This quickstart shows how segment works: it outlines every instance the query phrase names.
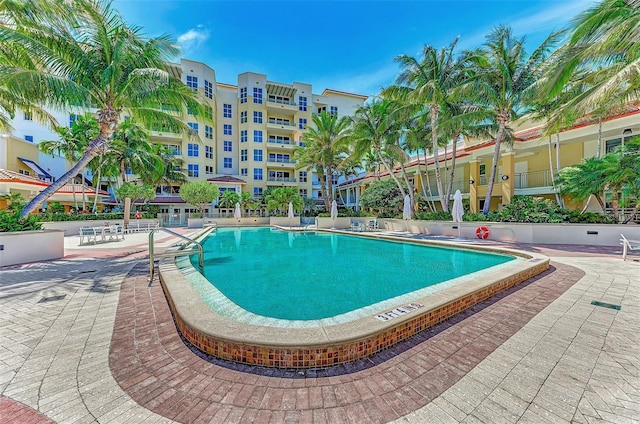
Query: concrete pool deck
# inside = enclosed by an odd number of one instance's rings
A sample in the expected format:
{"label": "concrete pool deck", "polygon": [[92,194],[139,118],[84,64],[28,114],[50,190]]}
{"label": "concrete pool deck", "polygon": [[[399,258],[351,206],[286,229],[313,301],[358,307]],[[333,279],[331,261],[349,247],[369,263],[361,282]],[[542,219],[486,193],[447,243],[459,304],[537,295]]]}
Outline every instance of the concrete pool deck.
{"label": "concrete pool deck", "polygon": [[[112,422],[116,423],[175,422],[396,422],[640,422],[640,261],[622,261],[619,248],[575,246],[509,246],[539,252],[552,258],[551,270],[366,361],[360,361],[329,372],[276,374],[264,369],[259,373],[207,359],[191,351],[179,338],[158,281],[147,282],[146,234],[132,235],[123,242],[77,247],[77,239],[68,236],[65,259],[1,268],[0,274],[0,422]],[[592,299],[621,306],[621,311],[592,305]],[[171,243],[159,236],[158,243]]]}

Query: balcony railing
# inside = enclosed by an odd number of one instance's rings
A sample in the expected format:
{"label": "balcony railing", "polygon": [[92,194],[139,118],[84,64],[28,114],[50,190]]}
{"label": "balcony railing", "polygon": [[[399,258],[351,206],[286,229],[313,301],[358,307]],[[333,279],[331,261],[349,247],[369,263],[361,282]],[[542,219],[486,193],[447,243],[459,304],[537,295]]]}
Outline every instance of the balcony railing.
{"label": "balcony railing", "polygon": [[295,183],[297,182],[296,178],[282,177],[267,177],[267,182],[271,182],[290,183]]}
{"label": "balcony railing", "polygon": [[296,146],[297,144],[295,141],[291,140],[286,141],[284,140],[278,140],[270,138],[267,141],[268,143],[273,144],[283,145],[292,146]]}
{"label": "balcony railing", "polygon": [[296,124],[290,121],[274,119],[275,118],[269,118],[268,120],[268,124],[285,126],[289,127],[293,127],[296,128],[297,126]]}
{"label": "balcony railing", "polygon": [[540,170],[514,174],[514,188],[517,189],[531,188],[542,187],[548,187],[553,186],[553,183],[550,170]]}
{"label": "balcony railing", "polygon": [[271,99],[267,98],[267,102],[272,103],[289,105],[292,106],[296,106],[297,104],[296,102],[292,101],[288,101],[280,99]]}
{"label": "balcony railing", "polygon": [[267,158],[267,163],[278,163],[285,164],[294,165],[298,162],[296,160],[284,159],[273,158],[269,158],[268,160]]}
{"label": "balcony railing", "polygon": [[[480,180],[479,185],[488,185],[489,179],[490,176],[485,174],[486,175],[480,175]],[[503,175],[496,174],[495,178],[494,179],[494,184],[499,183],[501,182],[502,176]]]}

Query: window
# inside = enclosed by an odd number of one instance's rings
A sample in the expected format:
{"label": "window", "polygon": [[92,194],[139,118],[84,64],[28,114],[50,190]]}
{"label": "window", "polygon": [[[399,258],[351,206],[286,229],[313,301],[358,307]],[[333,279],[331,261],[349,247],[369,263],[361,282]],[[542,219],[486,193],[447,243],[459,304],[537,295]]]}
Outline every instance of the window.
{"label": "window", "polygon": [[263,170],[260,168],[254,168],[253,171],[253,179],[255,180],[259,180],[259,181],[263,180]]}
{"label": "window", "polygon": [[[619,149],[622,144],[622,138],[615,138],[617,139],[613,139],[607,140],[605,142],[605,153],[610,153]],[[625,143],[633,137],[634,136],[630,135],[624,137],[624,141]],[[626,135],[626,130],[625,133]]]}
{"label": "window", "polygon": [[335,106],[331,106],[330,109],[330,114],[333,118],[333,116],[337,116],[338,112],[338,108]]}
{"label": "window", "polygon": [[70,114],[69,117],[69,127],[72,127],[74,122],[79,118],[79,115],[75,114]]}
{"label": "window", "polygon": [[303,129],[302,130],[307,128],[307,119],[305,118],[300,118],[299,121],[299,129]]}
{"label": "window", "polygon": [[224,135],[232,135],[232,125],[230,124],[224,124],[223,127],[223,131]]}
{"label": "window", "polygon": [[299,192],[300,196],[303,197],[307,197],[307,189],[300,189]]}
{"label": "window", "polygon": [[175,156],[180,156],[182,155],[181,150],[181,146],[177,145],[167,145],[167,149],[168,148],[170,153]]}
{"label": "window", "polygon": [[261,149],[254,149],[254,153],[253,157],[254,161],[262,161],[263,159],[262,153],[263,153]]}
{"label": "window", "polygon": [[254,130],[254,142],[262,142],[263,140],[263,132],[260,130]]}
{"label": "window", "polygon": [[25,135],[24,138],[26,141],[33,142],[34,140],[32,135]]}
{"label": "window", "polygon": [[24,112],[24,120],[26,121],[30,121],[34,118],[32,118],[32,114],[29,112]]}
{"label": "window", "polygon": [[223,150],[226,152],[232,152],[232,142],[230,141],[224,141],[223,144]]}
{"label": "window", "polygon": [[188,146],[188,156],[191,157],[198,157],[199,155],[199,145],[194,143],[189,143]]}
{"label": "window", "polygon": [[205,146],[205,158],[208,159],[213,159],[213,147],[211,146]]}
{"label": "window", "polygon": [[188,125],[191,129],[191,131],[192,133],[197,134],[199,129],[199,127],[198,123],[189,122]]}
{"label": "window", "polygon": [[195,164],[188,164],[187,173],[189,177],[199,177],[199,165]]}
{"label": "window", "polygon": [[242,149],[240,153],[240,160],[243,162],[248,160],[248,150],[246,149]]}
{"label": "window", "polygon": [[248,168],[241,168],[240,172],[241,176],[248,176]]}
{"label": "window", "polygon": [[262,124],[263,120],[262,116],[263,117],[262,113],[263,112],[255,111],[253,113],[253,122],[256,123]]}
{"label": "window", "polygon": [[254,87],[253,90],[253,102],[257,104],[262,104],[263,102],[262,88]]}
{"label": "window", "polygon": [[240,135],[240,141],[243,142],[247,142],[248,140],[247,130],[241,130]]}
{"label": "window", "polygon": [[26,170],[23,170],[21,169],[17,172],[20,174],[28,176],[30,175],[30,171]]}
{"label": "window", "polygon": [[212,99],[213,97],[213,84],[210,82],[206,80],[204,80],[204,93],[207,98]]}
{"label": "window", "polygon": [[213,127],[206,125],[205,126],[205,138],[213,140]]}
{"label": "window", "polygon": [[197,91],[198,87],[198,78],[194,76],[186,76],[187,86],[195,91]]}
{"label": "window", "polygon": [[247,111],[241,111],[240,114],[240,123],[246,123],[247,121]]}
{"label": "window", "polygon": [[205,166],[205,173],[210,175],[214,173],[214,169],[213,166]]}
{"label": "window", "polygon": [[242,87],[241,89],[240,87],[240,103],[246,103],[247,101],[247,89],[246,87]]}
{"label": "window", "polygon": [[232,167],[232,158],[223,158],[223,167],[226,169],[231,169]]}
{"label": "window", "polygon": [[223,104],[223,117],[226,118],[232,118],[232,105],[230,104],[225,104],[227,103]]}
{"label": "window", "polygon": [[299,110],[302,111],[307,111],[307,97],[303,96],[299,96]]}
{"label": "window", "polygon": [[263,192],[263,188],[258,187],[254,187],[254,194],[253,192],[254,197],[259,198],[257,197],[262,197]]}
{"label": "window", "polygon": [[307,182],[308,180],[308,176],[307,171],[300,171],[299,174],[299,181],[302,182]]}

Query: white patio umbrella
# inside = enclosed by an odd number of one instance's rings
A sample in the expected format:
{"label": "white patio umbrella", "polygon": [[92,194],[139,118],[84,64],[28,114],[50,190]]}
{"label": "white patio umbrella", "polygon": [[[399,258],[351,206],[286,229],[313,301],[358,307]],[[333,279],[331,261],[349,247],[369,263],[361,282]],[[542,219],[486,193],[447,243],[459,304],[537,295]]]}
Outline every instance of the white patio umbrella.
{"label": "white patio umbrella", "polygon": [[337,218],[338,214],[337,204],[336,200],[333,200],[331,210],[331,218],[333,221],[333,228],[335,228],[335,219]]}
{"label": "white patio umbrella", "polygon": [[291,221],[294,217],[294,213],[293,206],[292,202],[289,202],[288,207],[288,215],[290,226],[291,229]]}
{"label": "white patio umbrella", "polygon": [[408,226],[408,222],[411,218],[411,202],[410,197],[409,195],[405,195],[404,201],[403,212],[403,219],[406,223],[407,231],[409,231]]}
{"label": "white patio umbrella", "polygon": [[237,202],[235,206],[234,217],[236,220],[240,221],[241,217],[241,208],[240,203]]}
{"label": "white patio umbrella", "polygon": [[454,200],[452,209],[452,213],[453,221],[458,223],[458,238],[461,238],[460,234],[461,228],[461,224],[463,221],[464,210],[462,200],[462,195],[460,190],[456,190],[454,196]]}

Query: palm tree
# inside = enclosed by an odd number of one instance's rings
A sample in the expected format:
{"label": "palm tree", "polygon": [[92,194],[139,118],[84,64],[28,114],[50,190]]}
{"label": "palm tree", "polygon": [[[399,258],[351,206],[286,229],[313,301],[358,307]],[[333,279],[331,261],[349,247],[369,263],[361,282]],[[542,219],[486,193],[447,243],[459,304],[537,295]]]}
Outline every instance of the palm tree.
{"label": "palm tree", "polygon": [[370,104],[359,107],[353,117],[353,130],[352,135],[353,151],[352,155],[357,158],[363,158],[370,150],[374,152],[400,190],[403,197],[407,194],[405,188],[393,171],[393,164],[390,158],[398,157],[405,153],[399,145],[399,140],[402,129],[402,125],[395,114],[399,104],[388,99],[374,99]]}
{"label": "palm tree", "polygon": [[524,38],[515,38],[509,26],[500,26],[490,32],[484,45],[475,55],[471,56],[475,69],[469,88],[475,94],[474,103],[481,105],[486,109],[492,121],[496,123],[498,128],[495,138],[495,144],[490,175],[482,214],[489,212],[502,142],[509,142],[510,123],[525,112],[527,95],[530,95],[530,88],[538,75],[551,46],[557,37],[553,35],[548,38],[528,57],[524,48]]}
{"label": "palm tree", "polygon": [[[99,127],[98,136],[91,141],[80,160],[62,176],[39,194],[23,210],[20,216],[26,216],[82,170],[94,157],[109,150],[113,132],[117,130],[123,113],[134,118],[146,127],[160,126],[176,132],[188,133],[189,128],[183,121],[183,111],[192,110],[200,116],[205,116],[205,109],[197,93],[187,87],[168,72],[167,59],[176,55],[178,51],[168,36],[146,38],[140,34],[140,28],[128,26],[107,0],[73,2],[73,13],[66,15],[47,13],[25,13],[9,1],[6,12],[13,25],[0,25],[0,38],[11,47],[0,51],[0,73],[3,89],[29,100],[30,104],[46,104],[59,110],[74,107],[95,108]],[[58,7],[53,0],[40,0],[32,3],[45,9]]]}
{"label": "palm tree", "polygon": [[267,204],[267,209],[271,211],[279,210],[283,211],[287,210],[289,202],[290,204],[291,202],[295,211],[301,211],[304,206],[304,200],[299,194],[297,188],[293,187],[280,187],[272,190],[264,197]]}
{"label": "palm tree", "polygon": [[350,123],[349,119],[324,111],[320,114],[312,116],[313,124],[303,135],[304,146],[297,147],[295,154],[298,161],[296,169],[305,168],[314,168],[320,181],[321,191],[326,210],[330,209],[334,197],[333,188],[333,177],[341,168],[343,164],[349,164],[345,160],[347,155],[349,139],[348,134]]}
{"label": "palm tree", "polygon": [[[453,53],[458,42],[457,38],[448,46],[439,50],[427,44],[423,47],[421,61],[409,55],[398,56],[395,60],[401,65],[402,70],[395,82],[411,90],[406,99],[416,104],[425,106],[430,117],[431,149],[433,155],[437,189],[442,209],[445,211],[449,211],[449,203],[444,193],[442,177],[440,172],[439,153],[440,142],[444,139],[440,136],[438,129],[440,114],[445,107],[455,87],[463,83],[463,79],[461,79],[464,62]],[[393,86],[384,91],[397,91],[398,87]]]}
{"label": "palm tree", "polygon": [[[98,124],[94,117],[90,115],[81,115],[72,123],[71,128],[61,126],[55,127],[55,131],[61,137],[57,140],[41,141],[37,147],[44,153],[54,155],[54,154],[63,155],[67,161],[75,162],[79,160],[84,150],[88,146],[89,142],[97,136],[98,132]],[[85,210],[85,185],[84,168],[81,173],[82,179],[82,209]],[[76,192],[74,188],[72,193],[76,210],[78,206],[76,198]]]}
{"label": "palm tree", "polygon": [[240,203],[241,199],[241,195],[234,190],[225,190],[222,194],[219,200],[219,205],[224,208],[231,209],[235,207],[236,203]]}

